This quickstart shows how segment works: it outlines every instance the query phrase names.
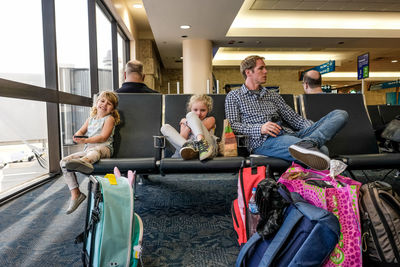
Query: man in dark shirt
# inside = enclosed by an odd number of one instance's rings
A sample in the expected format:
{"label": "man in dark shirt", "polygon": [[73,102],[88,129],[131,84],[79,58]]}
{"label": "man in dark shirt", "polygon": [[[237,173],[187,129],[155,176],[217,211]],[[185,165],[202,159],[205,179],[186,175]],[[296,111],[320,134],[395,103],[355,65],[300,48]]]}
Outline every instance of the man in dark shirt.
{"label": "man in dark shirt", "polygon": [[121,85],[123,86],[115,91],[118,93],[158,93],[158,92],[147,87],[144,83],[145,74],[143,74],[143,65],[140,61],[134,60],[127,62],[125,69],[124,75],[125,77],[125,82]]}
{"label": "man in dark shirt", "polygon": [[252,153],[262,155],[280,158],[290,161],[298,160],[315,169],[322,170],[330,167],[330,158],[319,150],[330,139],[344,126],[348,119],[347,111],[337,110],[332,111],[315,123],[302,117],[290,108],[279,94],[270,91],[261,85],[266,82],[267,72],[263,57],[255,56],[250,56],[241,62],[240,70],[245,80],[245,82],[240,89],[232,91],[226,96],[225,107],[226,117],[229,121],[235,133],[249,136],[249,147]]}

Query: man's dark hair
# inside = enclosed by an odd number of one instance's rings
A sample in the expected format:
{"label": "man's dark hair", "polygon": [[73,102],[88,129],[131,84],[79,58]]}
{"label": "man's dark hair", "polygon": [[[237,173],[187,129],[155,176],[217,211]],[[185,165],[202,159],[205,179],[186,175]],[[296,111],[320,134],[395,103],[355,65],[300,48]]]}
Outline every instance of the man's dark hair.
{"label": "man's dark hair", "polygon": [[318,78],[313,78],[309,77],[308,72],[305,73],[303,79],[303,83],[307,83],[309,86],[309,87],[313,89],[314,88],[321,87],[322,82],[321,78],[321,74],[317,71],[315,72],[318,73]]}

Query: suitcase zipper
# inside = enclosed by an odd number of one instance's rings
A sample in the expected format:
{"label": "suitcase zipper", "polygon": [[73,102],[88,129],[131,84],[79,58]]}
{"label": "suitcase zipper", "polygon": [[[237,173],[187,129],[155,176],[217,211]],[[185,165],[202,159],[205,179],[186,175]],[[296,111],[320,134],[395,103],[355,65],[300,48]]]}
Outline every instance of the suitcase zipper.
{"label": "suitcase zipper", "polygon": [[231,211],[232,217],[234,221],[237,228],[239,228],[239,224],[235,213],[234,206],[234,202],[233,200],[231,207]]}
{"label": "suitcase zipper", "polygon": [[245,238],[246,242],[247,242],[249,235],[249,234],[248,215],[248,208],[245,191],[244,190],[243,173],[243,169],[241,169],[240,172],[240,180],[242,192],[243,199],[244,203],[245,211],[245,231],[246,229],[245,234],[246,234]]}
{"label": "suitcase zipper", "polygon": [[[383,259],[384,259],[384,257],[382,249],[379,244],[378,239],[376,234],[375,229],[370,220],[370,218],[365,205],[364,201],[361,201],[361,204],[365,212],[364,213],[367,219],[367,227],[370,232],[371,232],[372,238],[376,247],[380,258]],[[364,234],[362,236],[364,239]]]}
{"label": "suitcase zipper", "polygon": [[[396,258],[398,263],[400,262],[400,257],[395,245],[394,238],[391,232],[388,224],[387,221],[380,208],[378,207],[377,198],[376,194],[378,189],[374,190],[373,185],[374,184],[370,184],[368,187],[371,197],[373,203],[376,210],[377,210],[379,217],[381,220],[383,224],[389,240],[391,246]],[[381,259],[385,262],[386,262],[386,259],[384,258]]]}

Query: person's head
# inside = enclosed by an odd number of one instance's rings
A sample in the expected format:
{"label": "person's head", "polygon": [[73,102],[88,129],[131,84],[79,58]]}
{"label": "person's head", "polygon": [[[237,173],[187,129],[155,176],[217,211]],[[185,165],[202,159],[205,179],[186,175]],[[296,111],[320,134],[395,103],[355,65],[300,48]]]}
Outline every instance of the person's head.
{"label": "person's head", "polygon": [[202,120],[206,117],[208,113],[212,111],[213,105],[213,101],[211,97],[205,94],[196,94],[191,97],[187,104],[187,111],[189,112],[193,112]]}
{"label": "person's head", "polygon": [[228,84],[226,84],[224,88],[227,95],[231,90],[231,86]]}
{"label": "person's head", "polygon": [[303,88],[305,93],[308,94],[316,93],[320,93],[322,92],[321,85],[322,81],[321,80],[321,73],[315,70],[311,70],[307,72],[306,72],[303,77]]}
{"label": "person's head", "polygon": [[264,58],[256,55],[246,57],[241,63],[240,66],[240,71],[242,75],[246,81],[250,81],[258,85],[262,84],[266,82],[266,76],[267,72],[266,67],[264,62]]}
{"label": "person's head", "polygon": [[130,82],[143,82],[145,77],[145,74],[143,74],[143,65],[140,61],[136,60],[132,60],[128,62],[125,67],[125,81]]}
{"label": "person's head", "polygon": [[110,114],[114,117],[115,121],[115,125],[119,124],[120,122],[120,116],[118,110],[116,109],[118,105],[118,95],[111,91],[104,91],[99,94],[92,107],[90,116],[95,118],[98,114],[99,115],[103,117]]}

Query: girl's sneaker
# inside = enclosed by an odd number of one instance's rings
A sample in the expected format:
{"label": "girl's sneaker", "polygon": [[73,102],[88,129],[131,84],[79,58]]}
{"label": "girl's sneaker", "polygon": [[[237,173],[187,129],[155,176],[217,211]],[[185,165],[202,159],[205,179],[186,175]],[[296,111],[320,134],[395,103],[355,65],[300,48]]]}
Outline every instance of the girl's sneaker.
{"label": "girl's sneaker", "polygon": [[211,145],[209,145],[207,141],[204,139],[203,139],[199,141],[198,142],[197,146],[198,144],[199,156],[200,160],[204,160],[211,157],[213,153],[214,149]]}
{"label": "girl's sneaker", "polygon": [[68,171],[75,171],[80,172],[86,174],[90,174],[92,173],[94,169],[93,165],[80,159],[72,159],[66,163],[65,166]]}
{"label": "girl's sneaker", "polygon": [[86,195],[82,193],[77,198],[73,200],[71,198],[69,205],[68,210],[67,208],[66,214],[69,214],[76,210],[82,202],[86,199]]}
{"label": "girl's sneaker", "polygon": [[194,159],[199,157],[199,152],[195,145],[193,141],[189,141],[185,143],[180,150],[180,154],[183,159],[186,160]]}

